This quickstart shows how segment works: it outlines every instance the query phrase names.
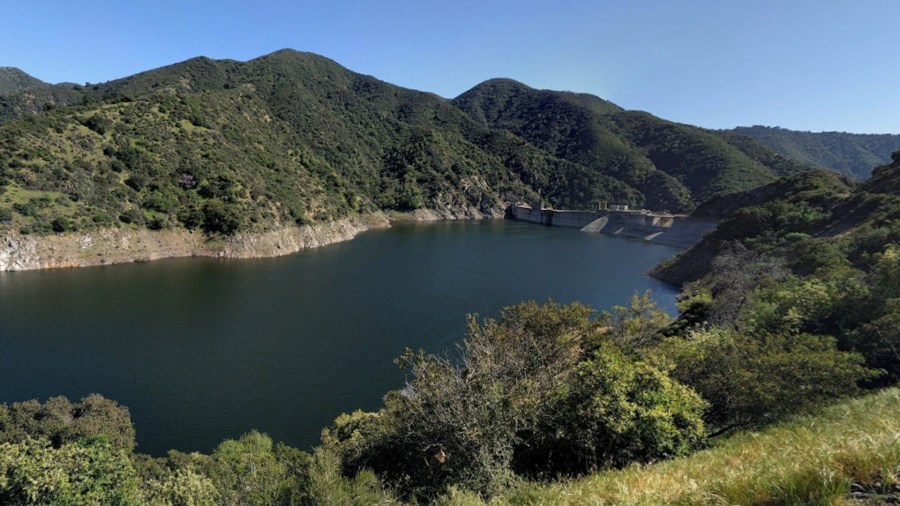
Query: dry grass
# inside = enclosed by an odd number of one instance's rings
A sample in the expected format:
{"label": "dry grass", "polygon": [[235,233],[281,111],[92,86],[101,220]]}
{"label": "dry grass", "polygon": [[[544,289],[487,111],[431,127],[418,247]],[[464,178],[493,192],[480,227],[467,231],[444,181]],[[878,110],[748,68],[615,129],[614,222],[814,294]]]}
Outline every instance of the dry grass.
{"label": "dry grass", "polygon": [[[545,485],[527,484],[496,500],[496,504],[527,505],[571,504],[582,505],[732,504],[737,505],[765,504],[772,505],[842,504],[852,483],[897,483],[900,477],[900,389],[893,388],[862,398],[842,402],[827,408],[819,416],[798,418],[758,432],[742,433],[716,443],[714,447],[680,459],[603,473],[563,483]],[[477,498],[465,493],[454,493],[447,502],[451,504],[479,504]]]}

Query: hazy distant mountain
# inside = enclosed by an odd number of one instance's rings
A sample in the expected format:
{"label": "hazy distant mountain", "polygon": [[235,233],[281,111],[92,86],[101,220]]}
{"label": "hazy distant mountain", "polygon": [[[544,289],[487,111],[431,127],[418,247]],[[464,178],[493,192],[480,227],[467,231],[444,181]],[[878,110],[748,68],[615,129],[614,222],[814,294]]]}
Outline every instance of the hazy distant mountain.
{"label": "hazy distant mountain", "polygon": [[809,165],[829,169],[863,179],[869,177],[873,167],[888,163],[891,159],[891,153],[900,149],[900,134],[856,134],[841,132],[815,132],[795,131],[774,127],[754,126],[736,128],[730,131],[749,136],[784,155]]}
{"label": "hazy distant mountain", "polygon": [[645,113],[631,112],[590,95],[535,90],[510,80],[486,81],[452,101],[427,93],[398,87],[348,70],[324,57],[285,49],[248,62],[198,58],[95,86],[48,85],[0,95],[0,226],[37,233],[108,226],[188,227],[215,233],[267,229],[287,223],[308,223],[381,209],[401,210],[431,208],[448,217],[501,213],[505,202],[539,197],[561,208],[595,207],[602,200],[683,212],[716,193],[751,188],[775,180],[780,174],[805,169],[745,137],[668,122]]}

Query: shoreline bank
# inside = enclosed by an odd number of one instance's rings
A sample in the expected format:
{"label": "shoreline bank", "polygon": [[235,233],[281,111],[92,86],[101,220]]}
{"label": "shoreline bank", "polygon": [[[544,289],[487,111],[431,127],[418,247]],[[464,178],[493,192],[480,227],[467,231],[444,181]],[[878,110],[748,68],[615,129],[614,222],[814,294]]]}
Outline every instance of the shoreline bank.
{"label": "shoreline bank", "polygon": [[[462,212],[458,213],[421,209],[410,213],[375,213],[351,217],[331,222],[285,228],[259,233],[243,233],[225,238],[209,238],[201,233],[180,229],[161,230],[111,228],[87,232],[40,236],[24,235],[11,232],[0,236],[0,272],[83,267],[149,261],[166,258],[203,257],[244,259],[275,257],[349,240],[367,230],[389,228],[393,222],[428,222],[448,220],[504,219],[503,213]],[[715,227],[715,223],[684,218],[671,223],[663,230],[657,230],[659,223],[640,215],[608,214],[601,216],[586,216],[596,214],[573,211],[529,211],[511,206],[506,218],[538,224],[579,228],[587,232],[644,239],[649,242],[686,249],[699,242],[704,234]],[[566,219],[540,216],[549,212],[564,215]],[[585,214],[572,220],[578,213]]]}
{"label": "shoreline bank", "polygon": [[0,272],[93,266],[148,261],[165,258],[196,257],[233,258],[237,259],[273,257],[295,253],[304,249],[313,248],[348,240],[367,230],[390,227],[390,223],[385,215],[379,213],[353,217],[326,223],[285,228],[259,233],[244,233],[225,238],[208,238],[201,233],[180,229],[153,231],[145,229],[103,229],[91,232],[38,236],[9,233],[0,237]]}

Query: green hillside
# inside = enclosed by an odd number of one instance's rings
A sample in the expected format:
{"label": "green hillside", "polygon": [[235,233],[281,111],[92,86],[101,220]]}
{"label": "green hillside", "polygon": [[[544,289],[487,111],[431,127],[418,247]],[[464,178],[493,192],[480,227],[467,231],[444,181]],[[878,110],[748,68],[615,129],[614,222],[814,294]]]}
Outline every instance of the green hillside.
{"label": "green hillside", "polygon": [[717,193],[749,189],[772,181],[782,174],[803,170],[802,165],[774,155],[766,149],[751,142],[736,145],[732,138],[712,131],[666,121],[646,113],[624,110],[610,103],[589,95],[534,89],[509,79],[495,79],[483,83],[454,99],[455,104],[486,125],[511,131],[555,155],[584,165],[600,173],[612,175],[641,191],[649,208],[686,211]]}
{"label": "green hillside", "polygon": [[859,183],[830,171],[819,170],[791,176],[753,190],[733,194],[710,200],[695,211],[695,216],[725,220],[697,245],[655,269],[654,276],[678,284],[698,279],[710,270],[713,259],[731,245],[738,244],[789,257],[812,245],[838,247],[854,260],[872,254],[884,244],[900,240],[900,231],[896,224],[900,213],[900,161],[896,156],[892,164],[876,168],[868,182]]}
{"label": "green hillside", "polygon": [[812,166],[824,168],[863,179],[870,175],[872,168],[889,162],[891,153],[900,149],[900,134],[855,134],[843,132],[817,132],[795,131],[776,127],[754,126],[736,128],[730,131],[737,134],[750,137],[770,148],[786,156]]}
{"label": "green hillside", "polygon": [[490,81],[450,102],[433,94],[398,87],[348,70],[325,57],[285,49],[247,62],[198,58],[90,87],[42,84],[0,96],[0,227],[28,233],[50,233],[110,226],[201,229],[212,235],[322,221],[374,210],[405,211],[428,208],[443,216],[500,215],[506,202],[539,197],[560,208],[593,208],[602,201],[684,211],[718,192],[746,189],[774,180],[777,174],[801,169],[758,145],[740,146],[721,134],[631,113],[591,95],[557,92],[538,92],[513,81]]}
{"label": "green hillside", "polygon": [[58,107],[63,107],[76,103],[81,99],[80,86],[67,83],[51,85],[29,75],[20,69],[12,67],[0,67],[0,123],[13,120],[23,116],[38,113]]}
{"label": "green hillside", "polygon": [[636,202],[642,197],[627,185],[546,153],[510,133],[480,126],[447,101],[434,95],[401,88],[347,70],[320,56],[283,50],[247,63],[200,58],[78,91],[81,105],[26,116],[0,126],[0,188],[0,212],[8,225],[27,232],[45,232],[106,226],[201,227],[210,233],[271,228],[282,224],[329,220],[356,212],[429,208],[460,216],[502,213],[504,202],[541,195],[558,206],[579,207],[601,200]]}

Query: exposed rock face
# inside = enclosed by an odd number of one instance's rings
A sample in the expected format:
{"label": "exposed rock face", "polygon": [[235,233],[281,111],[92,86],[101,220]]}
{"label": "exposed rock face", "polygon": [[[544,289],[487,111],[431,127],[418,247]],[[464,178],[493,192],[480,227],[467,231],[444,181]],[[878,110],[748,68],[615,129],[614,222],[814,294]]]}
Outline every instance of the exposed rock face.
{"label": "exposed rock face", "polygon": [[418,209],[410,213],[399,214],[390,216],[393,221],[403,221],[424,222],[444,220],[493,219],[499,219],[504,217],[505,213],[504,208],[499,207],[483,210],[478,209],[474,207],[446,207],[435,209]]}
{"label": "exposed rock face", "polygon": [[278,256],[351,239],[363,231],[374,228],[386,228],[390,224],[383,214],[372,214],[331,222],[298,227],[290,227],[262,233],[240,234],[227,238],[209,239],[202,234],[179,229],[161,231],[116,229],[107,229],[85,233],[63,234],[47,236],[32,236],[10,233],[0,239],[0,271],[12,271],[68,267],[77,267],[151,260],[162,258],[192,256],[205,256],[227,258],[249,258]]}

